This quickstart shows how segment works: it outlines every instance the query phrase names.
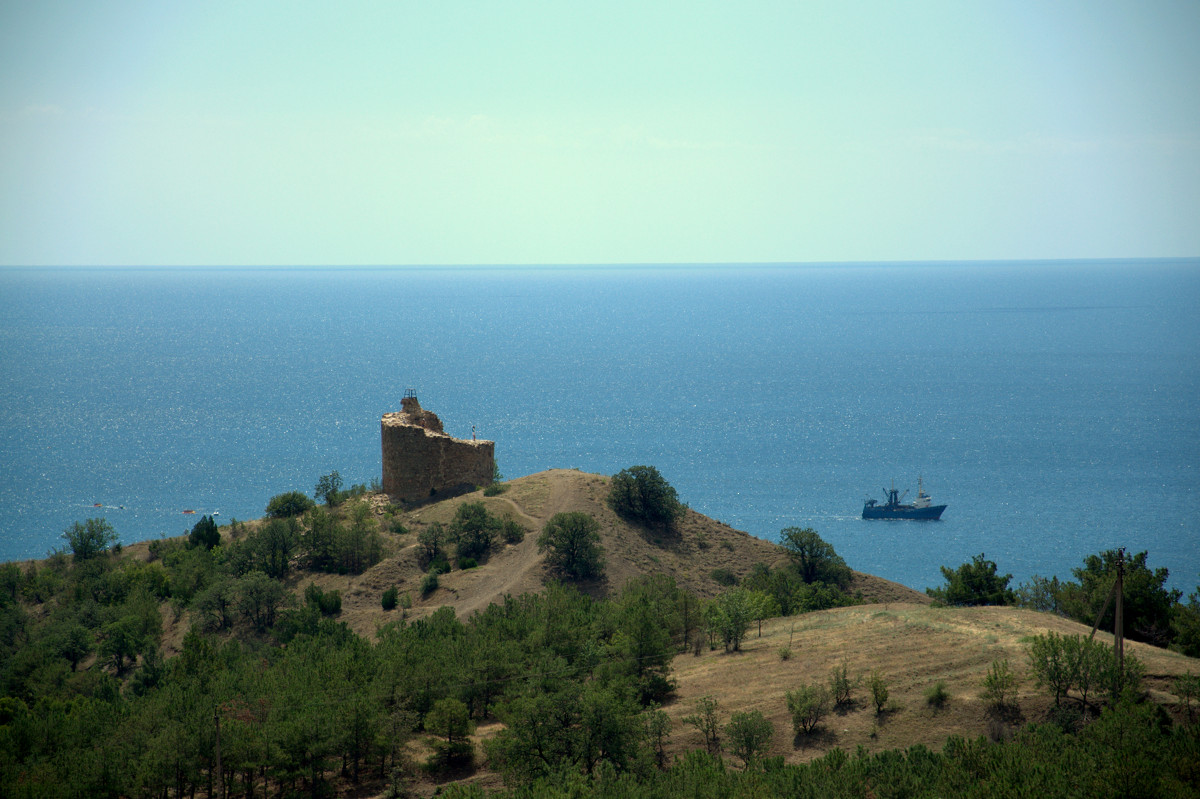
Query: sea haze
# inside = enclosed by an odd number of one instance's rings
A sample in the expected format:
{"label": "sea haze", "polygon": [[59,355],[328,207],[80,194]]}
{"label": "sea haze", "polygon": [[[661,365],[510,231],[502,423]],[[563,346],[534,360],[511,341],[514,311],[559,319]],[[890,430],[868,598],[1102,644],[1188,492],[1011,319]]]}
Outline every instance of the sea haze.
{"label": "sea haze", "polygon": [[[1170,585],[1191,592],[1200,574],[1200,313],[1200,259],[1168,261],[760,266],[413,269],[0,269],[0,448],[0,558],[44,557],[73,521],[104,515],[126,542],[184,533],[203,512],[244,519],[260,517],[270,495],[289,490],[311,491],[319,476],[336,468],[350,483],[380,476],[379,420],[410,387],[453,435],[494,438],[500,469],[511,478],[559,466],[606,474],[637,464],[654,464],[694,509],[770,541],[788,526],[813,526],[855,568],[920,588],[941,584],[940,565],[955,566],[982,552],[1021,582],[1034,573],[1068,578],[1086,555],[1115,546],[1149,550],[1151,566],[1170,568]],[[862,521],[861,504],[892,483],[915,494],[917,475],[946,511],[940,523]]]}

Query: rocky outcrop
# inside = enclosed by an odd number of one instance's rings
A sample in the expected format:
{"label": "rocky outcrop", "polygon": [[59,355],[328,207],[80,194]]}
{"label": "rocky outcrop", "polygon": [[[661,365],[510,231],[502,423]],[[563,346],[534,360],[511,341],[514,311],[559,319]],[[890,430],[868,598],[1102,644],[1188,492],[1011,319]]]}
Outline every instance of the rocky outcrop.
{"label": "rocky outcrop", "polygon": [[393,500],[411,504],[444,498],[490,484],[494,473],[494,441],[457,439],[446,434],[439,418],[433,412],[422,409],[416,397],[409,394],[402,399],[402,411],[384,414],[381,421],[383,489]]}

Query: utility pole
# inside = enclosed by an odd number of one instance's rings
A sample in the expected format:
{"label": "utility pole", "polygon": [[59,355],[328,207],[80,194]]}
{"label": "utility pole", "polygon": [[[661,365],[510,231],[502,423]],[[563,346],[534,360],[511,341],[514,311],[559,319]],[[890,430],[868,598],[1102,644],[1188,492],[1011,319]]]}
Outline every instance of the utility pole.
{"label": "utility pole", "polygon": [[1124,547],[1118,549],[1117,566],[1117,574],[1115,586],[1114,637],[1114,646],[1118,669],[1118,680],[1123,685],[1124,678],[1123,657],[1123,587],[1124,565]]}
{"label": "utility pole", "polygon": [[1092,629],[1089,640],[1094,639],[1095,634],[1108,608],[1109,603],[1115,600],[1114,611],[1114,651],[1117,667],[1117,683],[1122,687],[1125,674],[1123,664],[1124,637],[1123,632],[1123,604],[1124,546],[1117,550],[1117,574],[1112,588],[1109,593]]}

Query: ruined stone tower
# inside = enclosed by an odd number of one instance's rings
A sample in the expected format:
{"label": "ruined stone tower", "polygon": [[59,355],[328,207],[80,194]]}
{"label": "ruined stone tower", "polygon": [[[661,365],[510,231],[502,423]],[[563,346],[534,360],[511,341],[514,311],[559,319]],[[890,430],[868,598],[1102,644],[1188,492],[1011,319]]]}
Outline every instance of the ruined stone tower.
{"label": "ruined stone tower", "polygon": [[446,434],[437,415],[421,408],[416,396],[409,391],[402,400],[402,411],[383,414],[381,422],[383,489],[392,499],[412,503],[427,501],[466,492],[491,483],[494,472],[494,441],[460,440]]}

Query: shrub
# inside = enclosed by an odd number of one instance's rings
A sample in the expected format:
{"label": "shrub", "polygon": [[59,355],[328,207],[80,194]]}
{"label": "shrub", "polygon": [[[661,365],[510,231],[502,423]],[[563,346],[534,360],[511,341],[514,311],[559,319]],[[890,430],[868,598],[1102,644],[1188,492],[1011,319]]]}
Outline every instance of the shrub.
{"label": "shrub", "polygon": [[439,580],[437,572],[431,571],[424,576],[420,585],[421,594],[423,598],[427,597],[439,588]]}
{"label": "shrub", "polygon": [[403,535],[409,532],[400,519],[392,518],[388,525],[388,531],[393,534],[398,535]]}
{"label": "shrub", "polygon": [[851,571],[842,558],[837,554],[832,545],[825,541],[811,528],[788,527],[780,532],[780,544],[787,552],[797,573],[804,582],[810,584],[820,582],[841,588],[847,586],[851,578]]}
{"label": "shrub", "polygon": [[603,549],[600,544],[599,523],[589,514],[582,512],[562,512],[550,517],[538,539],[538,550],[545,553],[547,566],[553,571],[570,580],[584,580],[599,577],[604,571]]}
{"label": "shrub", "polygon": [[72,551],[74,561],[80,562],[106,553],[110,547],[117,543],[118,537],[113,527],[103,518],[92,518],[83,523],[76,522],[64,531],[63,537]]}
{"label": "shrub", "polygon": [[963,563],[955,571],[943,566],[940,569],[947,584],[941,588],[926,588],[926,594],[948,605],[959,606],[998,605],[1011,605],[1015,603],[1015,595],[1008,585],[1012,578],[1011,574],[997,575],[997,563],[986,559],[983,553],[973,557],[971,563]]}
{"label": "shrub", "polygon": [[429,569],[432,563],[439,560],[444,560],[444,552],[443,548],[446,540],[445,528],[439,522],[434,522],[419,533],[417,537],[418,545],[417,560],[422,569]]}
{"label": "shrub", "polygon": [[1055,700],[1056,708],[1060,703],[1061,698],[1067,694],[1074,682],[1073,668],[1067,656],[1064,636],[1052,632],[1044,636],[1036,636],[1032,641],[1029,653],[1030,663],[1037,685],[1048,688]]}
{"label": "shrub", "polygon": [[774,732],[771,724],[759,710],[747,712],[739,712],[732,715],[730,723],[725,727],[725,734],[733,754],[742,759],[746,768],[756,762],[769,752]]}
{"label": "shrub", "polygon": [[388,611],[395,609],[398,603],[398,588],[394,586],[387,589],[383,594],[381,600],[383,610]]}
{"label": "shrub", "polygon": [[885,707],[889,697],[889,689],[885,680],[880,672],[877,670],[872,672],[869,682],[869,685],[876,714],[880,715]]}
{"label": "shrub", "polygon": [[191,547],[202,547],[207,550],[211,550],[220,543],[220,535],[215,521],[209,516],[205,515],[196,524],[190,532],[188,542]]}
{"label": "shrub", "polygon": [[505,483],[493,483],[484,488],[483,493],[485,497],[493,497],[502,494],[509,489],[509,485]]}
{"label": "shrub", "polygon": [[466,737],[470,731],[470,723],[467,706],[459,700],[454,698],[444,698],[435,702],[425,717],[424,724],[426,731],[445,739],[447,743],[454,743],[456,739],[460,740]]}
{"label": "shrub", "polygon": [[740,651],[740,645],[754,617],[755,608],[751,592],[738,588],[726,592],[718,596],[713,606],[714,612],[713,622],[722,639],[726,651]]}
{"label": "shrub", "polygon": [[992,662],[988,674],[983,678],[984,697],[992,707],[998,710],[1007,707],[1012,699],[1016,685],[1016,679],[1009,666],[1008,659]]}
{"label": "shrub", "polygon": [[1029,652],[1030,663],[1038,686],[1047,688],[1054,697],[1056,707],[1072,688],[1078,690],[1085,706],[1088,702],[1088,695],[1095,690],[1103,691],[1112,700],[1127,691],[1138,693],[1144,668],[1135,656],[1126,653],[1124,660],[1124,670],[1119,670],[1111,647],[1080,635],[1064,636],[1052,632],[1047,635],[1034,637]]}
{"label": "shrub", "polygon": [[852,692],[858,680],[853,681],[848,677],[848,666],[844,663],[832,669],[830,677],[830,691],[835,706],[840,707],[852,704]]}
{"label": "shrub", "polygon": [[794,734],[798,737],[812,732],[830,710],[830,697],[825,685],[814,683],[786,693],[786,703],[792,718]]}
{"label": "shrub", "polygon": [[456,544],[456,553],[460,559],[465,557],[478,560],[487,557],[501,527],[500,521],[490,514],[482,502],[468,502],[459,506],[449,528],[449,538]]}
{"label": "shrub", "polygon": [[526,533],[525,528],[517,522],[510,516],[506,516],[503,520],[501,526],[501,536],[507,544],[515,544],[523,541]]}
{"label": "shrub", "polygon": [[266,507],[266,515],[272,518],[284,518],[301,515],[314,507],[316,503],[303,493],[295,491],[273,496]]}
{"label": "shrub", "polygon": [[338,471],[334,470],[329,474],[320,477],[314,489],[314,495],[316,499],[331,506],[336,506],[343,500],[341,489],[343,483]]}
{"label": "shrub", "polygon": [[781,647],[778,651],[778,655],[781,661],[788,661],[792,655],[790,647]]}
{"label": "shrub", "polygon": [[679,500],[676,491],[653,466],[633,466],[621,471],[612,477],[608,501],[611,507],[620,516],[629,521],[663,529],[671,529],[685,511],[685,507]]}
{"label": "shrub", "polygon": [[1184,701],[1186,720],[1191,724],[1194,720],[1193,702],[1200,697],[1200,676],[1193,675],[1190,669],[1185,674],[1178,677],[1172,682],[1172,689],[1177,696]]}
{"label": "shrub", "polygon": [[316,608],[322,615],[329,616],[337,615],[341,610],[342,600],[340,592],[336,590],[326,592],[314,583],[310,583],[305,591],[305,603]]}
{"label": "shrub", "polygon": [[720,750],[719,721],[718,722],[719,702],[711,696],[707,695],[700,698],[695,705],[696,713],[682,717],[682,721],[697,728],[703,735],[707,750],[711,753],[715,753]]}
{"label": "shrub", "polygon": [[458,568],[461,570],[465,570],[477,568],[478,564],[474,558],[466,557],[458,558]]}
{"label": "shrub", "polygon": [[925,697],[928,705],[937,709],[942,709],[951,697],[947,689],[944,681],[940,680],[926,690]]}
{"label": "shrub", "polygon": [[713,570],[710,575],[714,581],[724,586],[735,586],[738,582],[737,577],[729,569],[721,567]]}

